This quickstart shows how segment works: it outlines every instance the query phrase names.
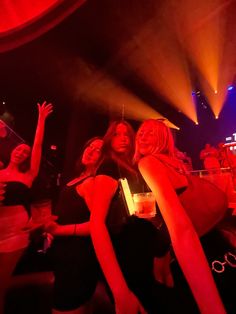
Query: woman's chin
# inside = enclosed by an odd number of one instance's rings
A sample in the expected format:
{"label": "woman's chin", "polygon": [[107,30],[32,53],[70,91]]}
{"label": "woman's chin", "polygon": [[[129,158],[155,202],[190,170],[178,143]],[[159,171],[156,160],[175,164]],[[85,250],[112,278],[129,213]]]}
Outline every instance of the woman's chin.
{"label": "woman's chin", "polygon": [[149,155],[149,151],[146,149],[141,149],[140,148],[139,153],[141,156],[141,157],[145,157],[145,156]]}

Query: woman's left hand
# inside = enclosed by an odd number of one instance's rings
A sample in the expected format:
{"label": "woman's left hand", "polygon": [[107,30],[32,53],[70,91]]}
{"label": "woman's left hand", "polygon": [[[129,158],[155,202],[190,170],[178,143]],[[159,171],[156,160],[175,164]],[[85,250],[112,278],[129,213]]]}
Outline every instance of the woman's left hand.
{"label": "woman's left hand", "polygon": [[53,107],[51,103],[46,104],[48,103],[45,100],[42,104],[41,106],[39,102],[37,105],[38,107],[39,117],[39,118],[45,120],[53,111]]}
{"label": "woman's left hand", "polygon": [[51,221],[44,224],[44,231],[51,234],[52,235],[57,235],[60,230],[60,228],[61,226],[57,223],[55,221]]}

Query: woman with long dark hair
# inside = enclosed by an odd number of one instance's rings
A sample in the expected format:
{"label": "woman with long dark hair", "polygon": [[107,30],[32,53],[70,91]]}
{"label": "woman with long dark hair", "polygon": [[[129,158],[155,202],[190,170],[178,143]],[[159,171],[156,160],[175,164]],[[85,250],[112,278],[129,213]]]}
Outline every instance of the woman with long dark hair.
{"label": "woman with long dark hair", "polygon": [[129,124],[124,121],[116,121],[111,124],[104,137],[104,160],[97,171],[93,184],[93,200],[91,204],[90,229],[93,244],[97,259],[112,293],[114,300],[116,312],[121,314],[128,313],[132,314],[137,313],[157,313],[161,308],[163,295],[159,285],[155,280],[153,273],[153,261],[155,256],[161,256],[165,255],[169,247],[169,242],[162,238],[162,236],[152,223],[146,220],[128,216],[120,196],[119,179],[126,177],[134,190],[140,189],[140,184],[138,172],[132,165],[132,160],[134,144],[133,139],[134,132]]}
{"label": "woman with long dark hair", "polygon": [[[87,204],[91,202],[92,183],[98,167],[102,160],[102,152],[103,140],[99,137],[94,137],[85,144],[82,155],[76,163],[76,167],[75,171],[77,176],[66,184],[62,189],[55,212],[58,217],[57,222],[51,222],[45,226],[45,230],[53,235],[54,238],[50,254],[52,258],[55,279],[53,297],[53,314],[66,313],[74,314],[83,313],[88,313],[91,306],[84,301],[89,299],[88,295],[91,296],[95,290],[97,284],[93,280],[94,275],[98,270],[96,258],[94,253],[90,237],[90,212]],[[88,288],[87,290],[88,283],[91,283]]]}

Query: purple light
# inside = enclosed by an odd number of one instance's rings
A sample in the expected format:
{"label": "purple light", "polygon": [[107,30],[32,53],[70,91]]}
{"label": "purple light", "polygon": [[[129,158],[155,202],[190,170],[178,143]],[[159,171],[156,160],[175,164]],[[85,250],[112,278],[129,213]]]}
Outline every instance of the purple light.
{"label": "purple light", "polygon": [[234,89],[234,86],[228,86],[228,91],[229,91]]}

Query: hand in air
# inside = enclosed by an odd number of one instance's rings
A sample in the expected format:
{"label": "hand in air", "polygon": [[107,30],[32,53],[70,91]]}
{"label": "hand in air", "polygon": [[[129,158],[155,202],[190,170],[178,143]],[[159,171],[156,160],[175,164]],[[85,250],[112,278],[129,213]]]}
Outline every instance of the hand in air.
{"label": "hand in air", "polygon": [[44,119],[45,120],[53,111],[53,107],[51,103],[47,103],[45,100],[42,104],[38,103],[37,105],[38,107],[39,117],[40,119]]}

